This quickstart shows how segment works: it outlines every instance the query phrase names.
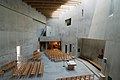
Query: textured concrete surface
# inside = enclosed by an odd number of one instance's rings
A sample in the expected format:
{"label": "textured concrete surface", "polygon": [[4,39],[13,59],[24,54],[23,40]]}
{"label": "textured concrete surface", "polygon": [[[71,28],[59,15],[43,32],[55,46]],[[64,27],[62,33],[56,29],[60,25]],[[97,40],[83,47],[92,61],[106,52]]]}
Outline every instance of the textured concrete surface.
{"label": "textured concrete surface", "polygon": [[[70,6],[70,8],[64,11],[59,17],[60,18],[48,18],[47,20],[47,24],[50,28],[51,26],[54,33],[51,33],[58,36],[61,36],[62,42],[62,51],[65,51],[65,45],[67,45],[68,47],[68,51],[69,53],[69,44],[70,44],[74,45],[72,46],[72,50],[71,54],[78,57],[80,55],[77,53],[78,45],[77,46],[78,42],[77,41],[79,38],[88,37],[90,28],[92,21],[93,16],[95,7],[96,5],[96,0],[90,0],[92,1],[86,0],[82,0],[82,3],[74,6]],[[71,18],[71,25],[69,26],[66,25],[65,20]],[[84,10],[83,15],[82,17],[82,9]]]}
{"label": "textured concrete surface", "polygon": [[[58,29],[59,33],[61,33],[62,37],[62,50],[65,51],[65,45],[68,45],[68,52],[69,50],[69,44],[74,44],[74,48],[71,54],[78,56],[81,54],[77,52],[78,47],[79,48],[81,48],[82,43],[77,41],[80,41],[76,39],[82,38],[97,39],[103,40],[106,40],[105,51],[105,56],[103,57],[107,58],[107,61],[106,66],[105,68],[105,63],[102,62],[103,67],[101,68],[103,69],[102,71],[104,74],[104,71],[107,77],[108,75],[114,80],[120,80],[120,76],[117,74],[120,74],[120,65],[118,56],[120,56],[119,52],[120,48],[120,44],[119,46],[120,40],[120,13],[120,9],[119,4],[120,6],[120,0],[80,0],[82,1],[80,5],[76,6],[73,7],[67,10],[58,18],[53,18],[48,19],[48,25],[54,28],[56,27],[60,27],[56,29]],[[69,19],[67,18],[71,18],[72,22],[70,26],[67,27],[65,23],[65,19]],[[81,15],[81,12],[83,8],[84,10],[84,16]],[[76,44],[79,43],[81,44]],[[105,79],[107,80],[107,78]]]}
{"label": "textured concrete surface", "polygon": [[[119,55],[120,43],[120,15],[120,9],[119,4],[120,6],[120,0],[80,0],[82,1],[82,3],[76,6],[74,6],[67,10],[58,18],[49,18],[47,22],[47,26],[52,27],[51,35],[56,36],[62,36],[62,50],[65,51],[65,45],[68,45],[68,52],[69,50],[69,44],[73,44],[72,49],[71,55],[72,54],[78,57],[81,54],[77,52],[77,49],[81,47],[81,45],[78,39],[81,38],[90,38],[95,39],[106,40],[105,51],[105,56],[107,59],[106,69],[104,63],[101,64],[103,64],[103,68],[102,73],[105,69],[106,71],[106,75],[112,77],[113,80],[120,80],[120,76],[117,75],[120,74],[120,66],[119,59],[120,53]],[[3,63],[16,58],[16,51],[15,47],[18,45],[22,45],[22,54],[24,58],[30,54],[37,48],[37,39],[40,33],[40,31],[39,30],[45,26],[43,23],[38,22],[32,19],[36,19],[43,22],[46,22],[46,18],[42,14],[37,12],[32,8],[20,0],[0,0],[0,64],[4,64]],[[69,18],[71,18],[72,22],[70,26],[66,26],[65,21],[65,20]],[[82,17],[82,8],[84,10],[84,14]]]}
{"label": "textured concrete surface", "polygon": [[102,62],[101,59],[98,58],[98,56],[101,52],[101,49],[103,49],[104,51],[105,47],[105,40],[92,39],[88,39],[84,38],[83,40],[82,38],[82,43],[81,56],[85,57],[97,63],[102,66]]}
{"label": "textured concrete surface", "polygon": [[[0,0],[0,66],[4,63],[14,59],[15,61],[16,57],[16,46],[20,46],[22,47],[22,51],[21,55],[24,59],[29,55],[33,53],[33,51],[37,49],[37,42],[39,35],[40,37],[41,32],[40,30],[45,27],[46,19],[46,17],[42,15],[43,14],[37,12],[37,11],[26,4],[21,1],[23,0]],[[36,21],[37,20],[39,21]]]}

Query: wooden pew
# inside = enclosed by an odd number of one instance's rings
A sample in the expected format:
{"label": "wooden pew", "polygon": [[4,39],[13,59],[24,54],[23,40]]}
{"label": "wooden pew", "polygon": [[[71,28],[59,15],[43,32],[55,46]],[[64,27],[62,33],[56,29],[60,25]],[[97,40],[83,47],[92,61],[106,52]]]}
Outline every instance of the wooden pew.
{"label": "wooden pew", "polygon": [[61,78],[61,80],[68,80],[65,78]]}
{"label": "wooden pew", "polygon": [[69,78],[66,78],[66,80],[72,80],[71,77],[67,77]]}
{"label": "wooden pew", "polygon": [[42,63],[42,67],[41,72],[43,76],[44,70],[44,63]]}
{"label": "wooden pew", "polygon": [[38,76],[41,75],[43,75],[44,71],[44,64],[42,60],[41,60],[39,65],[38,72]]}
{"label": "wooden pew", "polygon": [[38,63],[36,63],[36,66],[34,74],[35,72],[35,76],[38,69]]}
{"label": "wooden pew", "polygon": [[85,78],[87,80],[91,80],[91,75],[86,75]]}
{"label": "wooden pew", "polygon": [[4,71],[0,71],[0,77],[3,77],[4,75]]}
{"label": "wooden pew", "polygon": [[35,62],[34,66],[30,74],[30,75],[34,75],[35,76],[37,71],[38,65],[38,64],[39,63]]}
{"label": "wooden pew", "polygon": [[61,80],[61,78],[57,78],[59,79],[55,79],[57,80]]}
{"label": "wooden pew", "polygon": [[32,71],[34,67],[35,62],[33,63],[31,64],[33,65],[31,65],[29,73],[30,73],[29,78],[31,75]]}
{"label": "wooden pew", "polygon": [[1,67],[2,69],[2,71],[6,72],[10,70],[16,66],[17,66],[17,63],[15,61],[11,61],[13,62],[10,62],[6,64]]}
{"label": "wooden pew", "polygon": [[16,67],[13,72],[12,76],[14,77],[18,77],[19,73],[19,71],[18,67]]}
{"label": "wooden pew", "polygon": [[22,64],[19,70],[21,75],[22,74],[23,74],[26,68],[26,63],[22,63]]}
{"label": "wooden pew", "polygon": [[29,72],[30,68],[32,64],[33,63],[28,63],[28,64],[25,70],[21,75],[22,76],[27,76],[27,75]]}
{"label": "wooden pew", "polygon": [[36,52],[34,52],[28,59],[28,61],[33,60],[31,61],[37,60],[35,61],[39,61],[41,57],[40,53]]}
{"label": "wooden pew", "polygon": [[76,76],[76,78],[80,80],[81,78],[81,76]]}
{"label": "wooden pew", "polygon": [[93,77],[93,74],[89,74],[91,75],[87,75],[75,76],[63,78],[58,78],[55,80],[95,80],[90,78]]}
{"label": "wooden pew", "polygon": [[39,64],[38,71],[38,77],[41,73],[41,59]]}
{"label": "wooden pew", "polygon": [[8,62],[2,65],[1,68],[3,68],[7,66],[9,66],[9,64],[12,64],[16,61],[14,60],[9,62]]}

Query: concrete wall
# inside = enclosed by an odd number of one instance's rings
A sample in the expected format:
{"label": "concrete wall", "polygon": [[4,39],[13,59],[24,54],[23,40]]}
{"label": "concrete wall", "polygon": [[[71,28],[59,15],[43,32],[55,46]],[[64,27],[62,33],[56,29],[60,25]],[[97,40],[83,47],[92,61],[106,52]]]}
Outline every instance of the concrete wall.
{"label": "concrete wall", "polygon": [[119,57],[117,56],[120,56],[119,51],[120,43],[119,45],[120,41],[120,29],[119,31],[120,27],[120,16],[119,12],[120,14],[120,9],[119,4],[120,6],[120,1],[118,0],[97,0],[97,4],[95,5],[97,5],[95,11],[92,23],[89,36],[90,38],[94,38],[95,40],[95,38],[99,39],[108,40],[106,41],[105,52],[105,58],[107,58],[106,69],[105,67],[105,63],[103,63],[103,70],[102,72],[106,71],[106,75],[109,75],[114,80],[119,80],[120,78],[120,76],[117,74],[120,74],[120,70],[119,66],[120,68]]}
{"label": "concrete wall", "polygon": [[43,14],[37,12],[37,11],[26,4],[21,1],[23,0],[0,0],[0,65],[11,60],[13,60],[17,58],[16,55],[16,46],[21,46],[22,48],[22,56],[24,59],[28,56],[33,53],[33,51],[37,49],[37,42],[38,38],[40,35],[40,29],[45,27],[46,19],[46,17],[42,15]]}
{"label": "concrete wall", "polygon": [[[77,46],[75,48],[76,50],[74,51],[77,51],[77,47],[81,47],[81,42],[78,42],[78,46],[77,44],[78,38],[84,38],[95,39],[106,40],[105,51],[105,56],[107,59],[106,70],[105,68],[106,72],[107,70],[106,75],[109,75],[114,80],[120,80],[120,76],[117,74],[120,74],[120,66],[119,59],[120,53],[119,55],[120,43],[120,9],[119,4],[120,6],[120,0],[82,0],[82,4],[77,5],[79,6],[73,7],[71,8],[66,11],[57,19],[52,22],[52,19],[49,19],[53,27],[56,27],[60,29],[59,33],[61,33],[62,39],[62,48],[64,52],[64,46],[67,44],[73,43]],[[65,19],[69,19],[67,18],[71,18],[72,22],[71,26],[67,27],[65,23]],[[84,9],[84,16],[81,15],[81,10]],[[104,72],[104,70],[105,66],[103,62],[103,68],[102,72]],[[76,52],[72,54],[76,54],[80,55]]]}
{"label": "concrete wall", "polygon": [[90,39],[84,39],[86,38],[82,39],[82,43],[81,56],[85,57],[97,63],[102,66],[102,62],[100,58],[98,58],[98,56],[101,52],[101,48],[102,49],[104,50],[105,46],[105,41],[104,40]]}
{"label": "concrete wall", "polygon": [[[47,25],[51,26],[52,28],[53,26],[53,31],[55,31],[56,36],[61,36],[62,44],[62,50],[65,51],[65,45],[68,45],[68,53],[69,51],[69,44],[72,44],[73,45],[71,54],[75,55],[77,58],[80,54],[77,51],[78,47],[77,42],[78,44],[78,38],[88,37],[91,24],[93,16],[94,11],[96,4],[96,0],[82,0],[82,3],[75,6],[69,6],[71,7],[64,11],[63,12],[58,18],[51,18],[47,19]],[[71,25],[69,26],[66,25],[65,20],[71,18]],[[84,10],[83,15],[82,17],[82,9]]]}

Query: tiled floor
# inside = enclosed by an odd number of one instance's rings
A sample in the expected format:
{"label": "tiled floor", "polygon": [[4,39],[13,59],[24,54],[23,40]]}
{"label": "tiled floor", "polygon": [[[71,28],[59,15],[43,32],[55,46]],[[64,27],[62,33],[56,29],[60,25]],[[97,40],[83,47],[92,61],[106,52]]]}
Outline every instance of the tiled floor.
{"label": "tiled floor", "polygon": [[[66,70],[67,65],[66,62],[52,62],[44,55],[46,54],[42,54],[42,59],[44,63],[45,67],[45,71],[43,75],[39,77],[36,76],[31,78],[27,77],[23,78],[24,77],[20,78],[13,78],[10,80],[56,80],[58,78],[66,77],[77,76],[91,74],[95,74],[88,68],[90,65],[90,68],[92,68],[96,74],[97,72],[98,71],[94,70],[95,68],[92,67],[89,63],[85,62],[82,60],[81,59],[79,60],[76,59],[75,62],[77,63],[77,67],[76,65],[75,70],[71,71]],[[9,80],[11,76],[11,72],[9,72],[5,74],[3,78],[0,78],[0,80]],[[99,79],[95,76],[94,75],[94,80],[98,80]],[[87,68],[86,65],[88,65],[88,66]],[[65,65],[65,67],[62,66]]]}

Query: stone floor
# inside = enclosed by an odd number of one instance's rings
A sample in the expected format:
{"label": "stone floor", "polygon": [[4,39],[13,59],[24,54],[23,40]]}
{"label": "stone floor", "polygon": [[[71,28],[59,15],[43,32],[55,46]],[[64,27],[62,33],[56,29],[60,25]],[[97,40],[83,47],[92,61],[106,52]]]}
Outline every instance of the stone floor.
{"label": "stone floor", "polygon": [[[5,74],[3,78],[0,78],[0,80],[56,80],[58,78],[66,77],[77,76],[91,74],[96,74],[100,72],[96,70],[93,66],[86,62],[80,59],[79,60],[77,59],[74,61],[77,63],[77,67],[76,65],[75,70],[71,71],[66,70],[67,65],[66,62],[52,62],[45,56],[46,55],[42,53],[42,59],[44,63],[45,67],[45,71],[43,75],[39,77],[37,77],[37,75],[34,77],[29,78],[28,76],[23,78],[24,77],[20,78],[21,77],[17,78],[11,78],[11,76],[12,72],[10,71],[6,73]],[[98,80],[99,79],[95,76],[97,75],[94,75],[94,80]],[[63,67],[64,66],[66,67]]]}

